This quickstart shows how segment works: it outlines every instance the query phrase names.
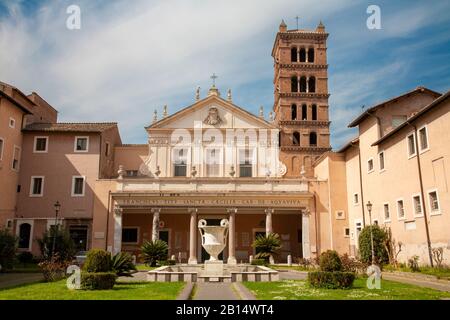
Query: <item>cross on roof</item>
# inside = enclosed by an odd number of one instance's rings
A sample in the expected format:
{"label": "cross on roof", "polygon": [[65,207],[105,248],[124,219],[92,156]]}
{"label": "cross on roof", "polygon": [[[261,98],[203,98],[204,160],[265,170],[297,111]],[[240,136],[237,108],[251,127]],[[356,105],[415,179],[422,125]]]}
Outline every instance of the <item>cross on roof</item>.
{"label": "cross on roof", "polygon": [[210,77],[213,81],[213,87],[215,87],[215,80],[219,77],[215,75],[215,73],[213,73],[213,75]]}
{"label": "cross on roof", "polygon": [[296,16],[295,19],[296,19],[297,31],[299,28],[299,16]]}

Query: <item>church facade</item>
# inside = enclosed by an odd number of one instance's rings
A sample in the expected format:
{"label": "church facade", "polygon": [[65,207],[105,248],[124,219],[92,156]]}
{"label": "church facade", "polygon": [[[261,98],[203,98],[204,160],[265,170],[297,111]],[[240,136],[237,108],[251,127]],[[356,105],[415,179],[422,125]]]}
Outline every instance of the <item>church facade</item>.
{"label": "church facade", "polygon": [[[450,248],[449,219],[450,201],[448,187],[449,172],[448,133],[444,130],[450,121],[448,96],[421,87],[368,109],[349,125],[360,128],[358,137],[336,152],[331,151],[326,40],[328,36],[322,23],[314,30],[288,30],[284,22],[279,25],[272,52],[274,63],[274,105],[267,118],[262,108],[257,116],[233,103],[231,91],[221,93],[214,83],[204,96],[197,90],[192,103],[171,115],[166,106],[159,118],[155,111],[152,123],[146,127],[147,144],[123,144],[116,123],[58,123],[56,110],[35,93],[27,96],[17,88],[1,83],[0,116],[3,122],[16,122],[15,128],[0,126],[0,176],[4,181],[0,206],[0,224],[19,236],[19,250],[40,254],[36,239],[53,225],[65,225],[81,251],[99,247],[114,253],[124,251],[139,255],[141,246],[146,240],[162,239],[169,244],[169,255],[184,263],[200,263],[209,257],[202,247],[197,222],[202,219],[217,225],[223,217],[229,220],[229,237],[222,258],[229,263],[247,262],[257,253],[251,244],[257,236],[278,233],[283,245],[275,261],[284,263],[288,257],[312,259],[327,249],[358,256],[358,234],[364,226],[375,223],[389,227],[395,240],[404,246],[398,258],[404,261],[417,254],[423,264],[432,264],[432,248],[442,247],[446,257]],[[370,200],[373,205],[369,213],[365,206]],[[405,159],[398,158],[404,148]]]}

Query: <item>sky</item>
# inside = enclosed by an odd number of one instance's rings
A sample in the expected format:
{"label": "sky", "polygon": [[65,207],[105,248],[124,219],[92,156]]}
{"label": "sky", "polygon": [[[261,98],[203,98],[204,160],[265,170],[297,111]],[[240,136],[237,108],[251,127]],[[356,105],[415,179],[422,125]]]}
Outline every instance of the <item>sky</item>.
{"label": "sky", "polygon": [[[170,114],[194,103],[196,86],[201,86],[201,98],[205,97],[211,84],[210,76],[214,73],[218,75],[216,83],[223,96],[231,88],[234,103],[257,115],[260,105],[264,106],[266,118],[273,105],[273,62],[271,51],[281,18],[287,23],[289,29],[295,29],[298,15],[300,29],[314,29],[322,20],[329,35],[327,43],[329,88],[330,95],[331,145],[336,149],[357,134],[347,124],[367,107],[410,90],[420,85],[445,93],[450,87],[450,1],[428,1],[284,0],[208,1],[182,0],[158,1],[138,0],[98,1],[94,0],[66,1],[22,1],[0,0],[0,80],[16,86],[27,94],[35,91],[59,111],[59,122],[118,122],[123,143],[145,143],[147,139],[144,126],[150,125],[155,108],[160,116],[166,103]],[[366,22],[370,14],[366,12],[369,5],[378,5],[381,13],[381,29],[368,30]],[[71,4],[80,7],[81,29],[71,30],[65,26],[69,15],[66,11]]]}

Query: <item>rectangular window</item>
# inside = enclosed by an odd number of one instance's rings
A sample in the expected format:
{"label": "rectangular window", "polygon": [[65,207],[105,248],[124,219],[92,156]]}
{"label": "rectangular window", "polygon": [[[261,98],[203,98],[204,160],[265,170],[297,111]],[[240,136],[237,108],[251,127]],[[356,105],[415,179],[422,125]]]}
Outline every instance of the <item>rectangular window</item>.
{"label": "rectangular window", "polygon": [[74,176],[72,179],[72,196],[84,196],[85,190],[85,177],[81,176]]}
{"label": "rectangular window", "polygon": [[404,205],[403,200],[397,200],[397,211],[398,219],[405,219]]}
{"label": "rectangular window", "polygon": [[77,152],[88,152],[89,144],[89,137],[75,137],[75,142],[74,151]]}
{"label": "rectangular window", "polygon": [[430,207],[432,216],[434,214],[439,214],[440,212],[440,205],[437,191],[435,190],[428,192],[429,202]]}
{"label": "rectangular window", "polygon": [[36,153],[43,152],[41,153],[47,152],[48,141],[48,137],[38,137],[38,136],[34,138],[34,152]]}
{"label": "rectangular window", "polygon": [[405,116],[393,116],[392,119],[392,127],[395,128],[397,127],[406,121],[407,117]]}
{"label": "rectangular window", "polygon": [[4,139],[0,138],[0,160],[4,159],[3,158],[4,141]]}
{"label": "rectangular window", "polygon": [[419,133],[419,145],[420,151],[424,151],[428,150],[428,142],[427,127],[423,127],[418,131]]}
{"label": "rectangular window", "polygon": [[177,177],[186,177],[187,175],[187,150],[185,149],[175,149],[174,152],[174,176]]}
{"label": "rectangular window", "polygon": [[106,142],[105,147],[105,156],[109,156],[110,152],[110,143]]}
{"label": "rectangular window", "polygon": [[346,237],[350,237],[350,228],[345,228],[344,231],[344,236]]}
{"label": "rectangular window", "polygon": [[414,212],[415,216],[423,216],[422,203],[420,195],[414,195],[413,198],[413,204]]}
{"label": "rectangular window", "polygon": [[249,149],[243,149],[245,150],[240,150],[239,177],[252,177],[252,168],[253,164],[252,163],[252,159],[251,150]]}
{"label": "rectangular window", "polygon": [[122,242],[125,243],[131,243],[135,244],[138,243],[138,228],[136,227],[125,227],[123,228],[122,229]]}
{"label": "rectangular window", "polygon": [[416,151],[415,140],[414,134],[411,134],[407,136],[407,140],[408,154],[409,157],[412,157],[416,155]]}
{"label": "rectangular window", "polygon": [[384,213],[384,220],[386,221],[390,221],[390,212],[389,205],[390,204],[386,203],[383,205]]}
{"label": "rectangular window", "polygon": [[20,167],[20,159],[21,151],[20,147],[14,146],[13,156],[12,165],[12,169],[16,171],[19,171]]}
{"label": "rectangular window", "polygon": [[355,193],[353,196],[353,201],[355,205],[358,205],[359,203],[359,197],[358,193]]}
{"label": "rectangular window", "polygon": [[9,127],[11,128],[15,128],[15,124],[16,122],[14,118],[10,118],[9,121]]}
{"label": "rectangular window", "polygon": [[379,153],[379,170],[382,171],[385,169],[385,162],[384,151]]}
{"label": "rectangular window", "polygon": [[44,181],[44,177],[40,176],[33,176],[32,178],[31,176],[30,195],[31,196],[42,196],[43,194]]}
{"label": "rectangular window", "polygon": [[367,165],[368,173],[372,172],[374,169],[373,159],[369,159],[367,162]]}

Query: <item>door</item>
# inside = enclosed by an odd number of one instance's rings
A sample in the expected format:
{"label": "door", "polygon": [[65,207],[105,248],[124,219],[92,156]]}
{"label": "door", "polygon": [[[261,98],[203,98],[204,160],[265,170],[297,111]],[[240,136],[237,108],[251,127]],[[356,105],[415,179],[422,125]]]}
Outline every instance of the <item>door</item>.
{"label": "door", "polygon": [[75,226],[70,226],[69,229],[69,233],[72,240],[74,241],[77,251],[85,251],[87,250],[88,230],[88,226],[86,225],[79,225]]}
{"label": "door", "polygon": [[167,230],[159,230],[159,239],[165,242],[169,245],[169,231]]}
{"label": "door", "polygon": [[[208,226],[219,226],[220,224],[221,219],[205,219],[207,223]],[[205,260],[209,260],[210,256],[202,246],[201,249],[201,261],[204,262]],[[223,251],[218,255],[219,260],[223,260]]]}

